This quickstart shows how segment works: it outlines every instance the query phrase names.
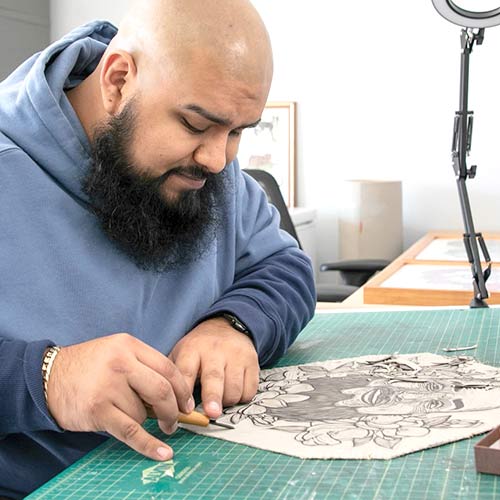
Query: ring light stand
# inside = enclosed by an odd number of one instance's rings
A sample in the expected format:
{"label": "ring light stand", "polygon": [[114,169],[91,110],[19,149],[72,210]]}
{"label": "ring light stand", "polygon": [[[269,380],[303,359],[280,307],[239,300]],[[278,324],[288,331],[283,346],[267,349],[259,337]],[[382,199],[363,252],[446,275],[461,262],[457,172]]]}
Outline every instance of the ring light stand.
{"label": "ring light stand", "polygon": [[[457,183],[465,229],[464,238],[464,244],[473,275],[474,296],[470,304],[470,308],[489,307],[484,300],[489,296],[486,287],[486,282],[491,273],[491,260],[482,234],[475,231],[466,184],[467,178],[475,178],[477,166],[467,167],[467,159],[471,146],[473,122],[473,111],[468,111],[469,62],[474,44],[481,45],[484,39],[484,28],[500,25],[500,8],[478,12],[473,12],[458,6],[451,0],[432,0],[435,8],[444,18],[453,23],[463,27],[461,31],[461,47],[460,98],[459,109],[456,113],[454,121],[452,148],[452,161]],[[486,270],[482,270],[479,252],[480,246],[486,265]]]}

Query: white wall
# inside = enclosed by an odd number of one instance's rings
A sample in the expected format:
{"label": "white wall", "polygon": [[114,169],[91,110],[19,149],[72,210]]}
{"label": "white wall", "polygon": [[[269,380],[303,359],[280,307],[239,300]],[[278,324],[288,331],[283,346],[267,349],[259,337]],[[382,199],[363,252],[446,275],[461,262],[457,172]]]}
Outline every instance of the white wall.
{"label": "white wall", "polygon": [[24,60],[49,43],[49,0],[0,0],[0,81]]}
{"label": "white wall", "polygon": [[[298,154],[299,204],[318,207],[322,232],[318,260],[326,261],[336,240],[336,189],[340,180],[352,178],[399,179],[403,181],[404,246],[408,246],[429,230],[462,230],[462,220],[450,154],[453,118],[458,106],[460,58],[460,29],[440,17],[429,0],[401,0],[334,2],[315,0],[254,0],[270,31],[275,53],[276,71],[271,96],[272,100],[293,100],[298,102]],[[500,27],[487,30],[484,44],[474,50],[471,60],[470,107],[476,112],[470,164],[478,163],[477,178],[467,181],[477,230],[500,230],[500,140],[500,100],[499,91]]]}
{"label": "white wall", "polygon": [[[330,260],[337,255],[336,201],[341,180],[356,178],[403,180],[404,245],[408,246],[429,230],[462,230],[462,220],[450,155],[452,124],[458,101],[460,51],[459,28],[442,19],[434,9],[431,0],[338,1],[320,0],[252,0],[268,26],[274,46],[275,75],[270,100],[292,100],[298,102],[298,201],[300,205],[316,207],[319,215],[320,242],[318,262]],[[500,27],[487,29],[484,45],[474,49],[471,61],[470,108],[476,112],[470,165],[478,163],[478,178],[467,181],[477,230],[500,231],[500,142],[497,138],[500,127]],[[128,1],[51,0],[52,38],[57,37],[75,25],[93,18],[107,18],[117,22]]]}
{"label": "white wall", "polygon": [[122,15],[126,11],[132,0],[50,0],[51,36],[52,40],[58,39],[67,32],[83,23],[96,19],[104,19],[112,22],[118,24]]}

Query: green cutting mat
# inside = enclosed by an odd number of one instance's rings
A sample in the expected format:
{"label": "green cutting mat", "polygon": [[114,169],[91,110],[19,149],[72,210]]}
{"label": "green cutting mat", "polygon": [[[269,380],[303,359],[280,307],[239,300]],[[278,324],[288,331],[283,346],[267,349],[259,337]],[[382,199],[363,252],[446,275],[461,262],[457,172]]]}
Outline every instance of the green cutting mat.
{"label": "green cutting mat", "polygon": [[[32,499],[146,499],[150,500],[177,499],[336,499],[491,499],[500,498],[500,477],[475,473],[473,446],[480,438],[469,439],[387,461],[335,460],[303,460],[197,435],[181,430],[167,441],[175,450],[175,477],[162,477],[156,483],[142,484],[143,470],[155,467],[158,463],[142,457],[112,438],[27,498]],[[286,365],[361,355],[428,352],[443,354],[442,348],[478,344],[477,350],[467,352],[486,364],[500,366],[500,309],[476,310],[440,310],[323,314],[317,315],[279,364]],[[158,435],[155,422],[149,421],[146,426]]]}

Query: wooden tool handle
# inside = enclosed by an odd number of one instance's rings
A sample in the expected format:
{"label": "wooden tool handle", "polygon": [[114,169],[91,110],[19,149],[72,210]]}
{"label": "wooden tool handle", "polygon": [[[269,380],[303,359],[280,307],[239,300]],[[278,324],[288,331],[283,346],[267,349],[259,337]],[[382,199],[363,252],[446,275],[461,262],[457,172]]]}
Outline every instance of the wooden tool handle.
{"label": "wooden tool handle", "polygon": [[180,413],[178,419],[179,422],[182,423],[206,427],[210,424],[210,420],[207,416],[193,410],[190,414],[186,414]]}
{"label": "wooden tool handle", "polygon": [[[189,414],[180,413],[178,418],[178,422],[187,424],[201,426],[206,427],[210,424],[210,419],[206,416],[198,412],[194,411]],[[143,402],[144,406],[145,406],[147,411],[148,417],[156,419],[157,417],[154,412],[152,407],[147,403]]]}

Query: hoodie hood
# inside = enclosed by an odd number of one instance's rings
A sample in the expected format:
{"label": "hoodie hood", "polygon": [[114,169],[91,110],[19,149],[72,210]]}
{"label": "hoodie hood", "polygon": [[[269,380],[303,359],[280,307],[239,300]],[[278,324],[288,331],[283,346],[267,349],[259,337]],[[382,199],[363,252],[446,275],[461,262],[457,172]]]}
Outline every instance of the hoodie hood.
{"label": "hoodie hood", "polygon": [[39,53],[34,55],[20,66],[6,79],[0,83],[0,130],[10,141],[23,150],[49,175],[65,189],[85,202],[87,197],[81,192],[81,180],[85,173],[90,160],[90,145],[83,128],[64,91],[76,86],[94,71],[110,41],[117,34],[117,28],[105,21],[93,21],[74,30]]}

